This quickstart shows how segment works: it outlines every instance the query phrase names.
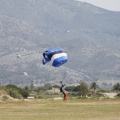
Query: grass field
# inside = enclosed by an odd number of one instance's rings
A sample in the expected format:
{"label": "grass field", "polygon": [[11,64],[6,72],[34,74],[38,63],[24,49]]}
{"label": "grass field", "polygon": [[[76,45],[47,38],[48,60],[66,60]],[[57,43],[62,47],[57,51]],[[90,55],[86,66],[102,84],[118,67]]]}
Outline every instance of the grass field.
{"label": "grass field", "polygon": [[120,120],[120,99],[118,100],[109,100],[111,99],[103,100],[87,100],[73,99],[66,102],[64,102],[61,100],[35,100],[16,102],[6,102],[0,103],[0,120]]}

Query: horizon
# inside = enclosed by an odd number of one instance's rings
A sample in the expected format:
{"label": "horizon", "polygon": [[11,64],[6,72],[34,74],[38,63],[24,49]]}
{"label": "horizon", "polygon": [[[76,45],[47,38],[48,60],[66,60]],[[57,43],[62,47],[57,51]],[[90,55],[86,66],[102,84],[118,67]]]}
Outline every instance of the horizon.
{"label": "horizon", "polygon": [[86,2],[90,4],[94,5],[101,8],[112,11],[116,11],[120,12],[120,0],[98,0],[100,1],[96,0],[78,0],[76,1]]}

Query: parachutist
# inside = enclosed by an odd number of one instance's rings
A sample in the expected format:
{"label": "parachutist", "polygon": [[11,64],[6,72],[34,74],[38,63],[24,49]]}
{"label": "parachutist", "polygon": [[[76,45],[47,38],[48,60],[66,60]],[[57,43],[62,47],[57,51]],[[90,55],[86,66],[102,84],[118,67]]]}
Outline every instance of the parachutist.
{"label": "parachutist", "polygon": [[64,81],[60,81],[61,84],[60,91],[61,92],[65,95],[64,96],[63,98],[65,102],[68,98],[68,96],[65,90],[65,84],[61,83]]}
{"label": "parachutist", "polygon": [[[44,52],[43,53],[43,57],[42,62],[44,65],[49,62],[51,61],[52,62],[52,66],[57,67],[58,67],[64,64],[68,61],[67,54],[62,50],[64,49],[58,48],[53,48],[55,49],[50,49]],[[68,96],[64,88],[65,86],[65,84],[61,84],[64,82],[62,81],[59,82],[61,83],[60,92],[62,92],[64,94],[64,98],[62,98],[66,101],[68,98]]]}

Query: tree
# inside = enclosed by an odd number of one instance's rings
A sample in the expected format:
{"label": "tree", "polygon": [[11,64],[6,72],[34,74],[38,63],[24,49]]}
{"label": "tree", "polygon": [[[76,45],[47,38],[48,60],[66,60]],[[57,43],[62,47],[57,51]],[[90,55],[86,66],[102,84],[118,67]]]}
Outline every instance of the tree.
{"label": "tree", "polygon": [[97,82],[92,82],[91,86],[89,87],[92,89],[93,89],[94,93],[96,89],[100,87],[95,83]]}
{"label": "tree", "polygon": [[79,92],[80,90],[80,85],[78,85],[74,87],[73,90],[75,92]]}
{"label": "tree", "polygon": [[29,91],[24,89],[19,89],[19,93],[21,94],[23,98],[27,98],[29,95]]}
{"label": "tree", "polygon": [[48,83],[47,82],[44,86],[45,90],[49,90],[52,89],[52,85]]}
{"label": "tree", "polygon": [[58,85],[53,85],[54,88],[60,88],[60,86]]}
{"label": "tree", "polygon": [[65,90],[68,91],[73,91],[75,87],[76,86],[66,86]]}
{"label": "tree", "polygon": [[34,91],[35,87],[34,89],[34,80],[32,80],[30,86],[30,90],[33,91]]}
{"label": "tree", "polygon": [[6,88],[7,91],[10,96],[16,98],[23,98],[21,97],[26,98],[29,96],[29,91],[21,88],[14,85],[7,85]]}
{"label": "tree", "polygon": [[113,90],[117,91],[118,93],[120,90],[120,83],[118,83],[113,86]]}
{"label": "tree", "polygon": [[45,91],[45,90],[44,86],[40,86],[39,88],[38,86],[35,90],[35,92],[40,93],[38,92],[44,91]]}
{"label": "tree", "polygon": [[28,91],[29,91],[29,87],[27,86],[25,86],[24,89]]}
{"label": "tree", "polygon": [[81,81],[80,84],[80,92],[79,90],[80,95],[85,96],[88,94],[89,90],[88,91],[88,86],[85,82]]}

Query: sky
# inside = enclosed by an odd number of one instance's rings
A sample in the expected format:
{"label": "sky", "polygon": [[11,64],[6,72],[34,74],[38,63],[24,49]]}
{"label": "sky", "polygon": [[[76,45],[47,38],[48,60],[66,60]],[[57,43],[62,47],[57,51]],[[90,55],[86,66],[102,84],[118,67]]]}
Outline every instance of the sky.
{"label": "sky", "polygon": [[77,1],[85,2],[89,3],[102,8],[113,11],[120,11],[120,0],[79,0]]}

